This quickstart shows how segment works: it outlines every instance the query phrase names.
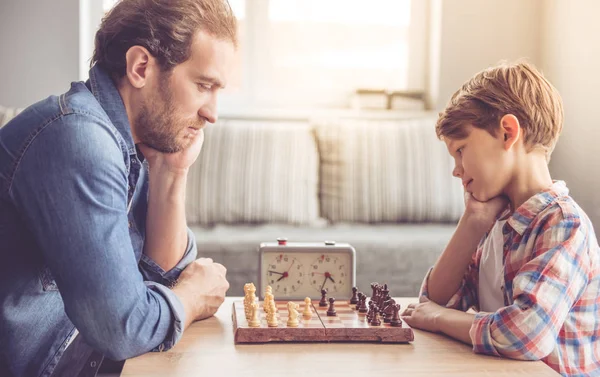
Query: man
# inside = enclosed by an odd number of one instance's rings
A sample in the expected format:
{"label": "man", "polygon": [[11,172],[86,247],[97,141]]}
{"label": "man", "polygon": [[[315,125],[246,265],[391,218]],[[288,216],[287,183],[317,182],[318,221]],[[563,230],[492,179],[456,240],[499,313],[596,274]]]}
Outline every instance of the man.
{"label": "man", "polygon": [[212,316],[223,302],[228,286],[225,268],[209,259],[198,258],[193,234],[186,228],[184,205],[187,172],[202,148],[204,122],[215,123],[217,92],[225,85],[236,44],[236,21],[226,0],[122,0],[105,18],[98,32],[89,81],[73,83],[68,93],[51,97],[29,107],[0,130],[0,310],[0,376],[25,376],[94,375],[104,356],[119,361],[150,351],[164,351],[174,346],[190,322]]}

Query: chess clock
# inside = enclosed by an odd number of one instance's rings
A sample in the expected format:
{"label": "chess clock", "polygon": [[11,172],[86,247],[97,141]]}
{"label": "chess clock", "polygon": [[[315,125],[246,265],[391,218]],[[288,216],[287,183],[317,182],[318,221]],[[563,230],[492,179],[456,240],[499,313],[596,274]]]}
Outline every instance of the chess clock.
{"label": "chess clock", "polygon": [[355,249],[347,243],[337,243],[333,241],[317,242],[288,242],[285,238],[280,238],[275,242],[269,242],[261,243],[259,249],[259,283],[257,289],[257,295],[263,300],[266,286],[271,285],[276,300],[303,300],[306,296],[315,299],[321,299],[321,289],[327,289],[329,297],[334,297],[339,300],[352,298],[352,287],[356,285],[355,281],[356,265],[356,256]]}

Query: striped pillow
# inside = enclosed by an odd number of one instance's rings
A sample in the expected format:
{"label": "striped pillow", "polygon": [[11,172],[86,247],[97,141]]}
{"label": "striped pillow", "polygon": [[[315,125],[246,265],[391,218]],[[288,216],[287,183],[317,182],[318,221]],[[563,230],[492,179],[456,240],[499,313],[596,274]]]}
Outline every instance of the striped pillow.
{"label": "striped pillow", "polygon": [[188,177],[187,196],[186,204],[188,220],[193,223],[208,225],[219,223],[280,223],[300,225],[315,225],[321,221],[318,214],[318,156],[315,138],[308,122],[294,122],[226,120],[205,128],[205,141],[201,152]]}
{"label": "striped pillow", "polygon": [[342,119],[314,122],[321,157],[321,215],[333,222],[399,222],[454,221],[460,217],[464,209],[463,193],[460,181],[452,176],[453,162],[443,143],[437,139],[434,129],[435,119],[373,120]]}

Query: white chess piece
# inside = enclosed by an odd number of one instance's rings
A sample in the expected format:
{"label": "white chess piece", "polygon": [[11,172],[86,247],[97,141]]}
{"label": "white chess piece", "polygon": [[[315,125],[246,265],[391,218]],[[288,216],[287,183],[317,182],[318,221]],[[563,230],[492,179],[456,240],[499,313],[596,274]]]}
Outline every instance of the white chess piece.
{"label": "white chess piece", "polygon": [[306,297],[304,301],[305,304],[303,314],[303,318],[307,320],[312,318],[311,301],[312,300],[308,297]]}
{"label": "white chess piece", "polygon": [[250,327],[260,327],[260,324],[258,304],[255,302],[250,305],[251,319],[248,323],[249,328]]}
{"label": "white chess piece", "polygon": [[278,327],[278,321],[276,313],[271,311],[267,313],[267,323],[269,327]]}
{"label": "white chess piece", "polygon": [[289,327],[298,327],[299,323],[298,318],[299,313],[296,309],[298,308],[298,304],[295,303],[291,301],[287,304],[288,308],[288,311],[289,315],[287,323],[288,328]]}
{"label": "white chess piece", "polygon": [[253,283],[248,283],[244,285],[244,308],[245,316],[247,320],[250,320],[250,306],[256,299],[255,293],[256,289]]}

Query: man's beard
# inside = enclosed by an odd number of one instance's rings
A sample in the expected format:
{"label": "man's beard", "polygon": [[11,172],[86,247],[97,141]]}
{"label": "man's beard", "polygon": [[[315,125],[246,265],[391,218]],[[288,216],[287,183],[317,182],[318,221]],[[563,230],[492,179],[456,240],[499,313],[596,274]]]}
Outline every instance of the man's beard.
{"label": "man's beard", "polygon": [[147,101],[143,102],[139,113],[135,120],[136,130],[139,140],[144,144],[163,153],[175,153],[181,151],[191,144],[193,138],[178,138],[183,131],[192,126],[196,128],[201,126],[198,122],[186,121],[178,118],[172,101],[172,97],[168,80],[168,75],[164,74],[165,76],[161,77],[158,93]]}

